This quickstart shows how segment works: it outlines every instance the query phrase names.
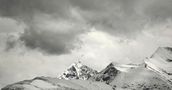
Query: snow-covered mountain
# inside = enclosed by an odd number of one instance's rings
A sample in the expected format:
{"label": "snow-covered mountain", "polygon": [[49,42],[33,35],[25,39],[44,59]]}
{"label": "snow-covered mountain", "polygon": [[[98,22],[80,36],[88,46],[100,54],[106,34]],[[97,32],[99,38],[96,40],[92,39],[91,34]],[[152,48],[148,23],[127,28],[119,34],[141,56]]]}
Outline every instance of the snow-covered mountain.
{"label": "snow-covered mountain", "polygon": [[117,75],[124,72],[125,73],[129,71],[131,70],[129,69],[134,69],[142,65],[128,64],[120,64],[115,62],[111,62],[108,66],[97,74],[91,77],[90,80],[97,81],[99,81],[104,82],[108,84],[112,82],[114,80]]}
{"label": "snow-covered mountain", "polygon": [[172,48],[170,47],[159,47],[151,57],[144,60],[146,65],[146,69],[147,68],[159,74],[165,79],[167,79],[172,85]]}
{"label": "snow-covered mountain", "polygon": [[104,82],[108,84],[113,81],[117,74],[121,72],[120,71],[116,69],[113,63],[110,63],[108,66],[97,74],[91,77],[90,80],[97,81],[99,81]]}
{"label": "snow-covered mountain", "polygon": [[151,57],[146,59],[144,63],[140,64],[121,64],[112,62],[109,65],[99,72],[98,72],[87,66],[82,64],[81,63],[80,61],[72,64],[72,65],[67,68],[67,70],[62,73],[58,78],[46,77],[37,77],[31,80],[27,80],[21,81],[20,82],[9,85],[8,85],[0,90],[172,90],[172,82],[171,84],[172,76],[172,48],[168,47],[159,47]]}
{"label": "snow-covered mountain", "polygon": [[91,68],[85,65],[84,65],[79,61],[75,63],[74,63],[70,66],[67,68],[67,70],[62,73],[59,77],[59,79],[64,79],[68,80],[75,79],[87,80],[88,79],[92,76],[93,76],[98,73],[96,70],[94,70]]}
{"label": "snow-covered mountain", "polygon": [[[141,65],[136,67],[135,64],[133,68],[133,65],[123,65],[112,63],[109,64],[106,68],[99,72],[95,71],[96,73],[97,74],[95,74],[89,78],[86,79],[85,77],[88,77],[87,73],[80,73],[83,71],[80,71],[82,66],[86,67],[87,66],[83,65],[79,62],[80,63],[75,63],[70,66],[66,72],[64,72],[66,75],[69,74],[69,78],[61,78],[63,79],[48,77],[39,77],[33,78],[35,79],[21,81],[7,86],[1,89],[2,90],[172,90],[171,85],[167,84],[167,82],[162,79],[159,74],[156,73],[146,68]],[[119,66],[126,69],[124,71],[120,69],[116,69],[116,67],[120,67]],[[79,77],[75,71],[76,71],[78,70],[81,75]],[[94,71],[90,68],[87,70],[88,68],[85,70],[89,71]],[[76,73],[72,76],[70,76],[71,72],[74,73]],[[70,67],[77,69],[77,70],[70,69],[72,68]],[[84,77],[85,79],[82,78]]]}

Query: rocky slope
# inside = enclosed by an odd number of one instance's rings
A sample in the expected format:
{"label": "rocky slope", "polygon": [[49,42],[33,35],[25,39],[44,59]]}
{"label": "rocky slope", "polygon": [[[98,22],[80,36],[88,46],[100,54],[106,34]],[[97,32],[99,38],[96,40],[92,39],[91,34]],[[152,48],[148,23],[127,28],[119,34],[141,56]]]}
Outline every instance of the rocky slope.
{"label": "rocky slope", "polygon": [[120,71],[115,68],[113,63],[110,63],[108,66],[97,74],[91,77],[89,80],[98,81],[104,82],[108,84],[113,81],[115,77],[116,77],[119,72],[120,74]]}

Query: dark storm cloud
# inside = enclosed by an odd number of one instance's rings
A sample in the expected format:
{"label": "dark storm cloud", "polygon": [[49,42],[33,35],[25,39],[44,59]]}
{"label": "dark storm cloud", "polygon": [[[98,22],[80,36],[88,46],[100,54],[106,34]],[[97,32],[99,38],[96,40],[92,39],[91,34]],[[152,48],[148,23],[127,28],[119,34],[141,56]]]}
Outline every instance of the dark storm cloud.
{"label": "dark storm cloud", "polygon": [[28,46],[30,48],[34,49],[38,48],[38,49],[42,50],[51,54],[60,54],[69,53],[71,49],[75,48],[74,47],[73,43],[75,42],[76,37],[75,37],[79,32],[74,31],[70,31],[66,33],[61,33],[50,31],[44,30],[46,31],[34,30],[34,28],[30,30],[25,30],[25,31],[20,38],[21,40],[25,42],[26,46]]}
{"label": "dark storm cloud", "polygon": [[44,0],[0,0],[0,15],[4,16],[17,18],[20,19],[33,18],[31,17],[38,13],[45,13],[58,15],[62,17],[62,16],[66,16],[68,11],[68,5],[69,7],[67,0],[50,0],[52,1]]}
{"label": "dark storm cloud", "polygon": [[75,0],[71,0],[72,2],[71,3],[80,8],[80,12],[87,22],[92,25],[98,28],[103,31],[108,32],[111,34],[116,35],[120,35],[129,36],[129,35],[137,32],[140,31],[140,30],[144,23],[145,25],[146,20],[144,16],[138,14],[135,9],[136,9],[135,6],[139,1],[140,0],[100,0],[93,0],[95,1],[89,0],[88,1],[82,0],[78,0],[80,1]]}
{"label": "dark storm cloud", "polygon": [[[69,6],[70,6],[67,1],[68,0],[50,0],[52,1],[44,0],[0,0],[0,15],[4,17],[12,18],[21,22],[23,22],[25,23],[27,28],[25,28],[24,32],[19,35],[21,35],[19,39],[24,42],[25,45],[30,48],[34,49],[38,49],[44,52],[50,53],[53,54],[60,54],[69,53],[74,47],[74,43],[77,35],[82,32],[78,28],[78,27],[71,28],[67,28],[70,30],[63,29],[59,30],[57,30],[61,28],[56,28],[56,21],[54,21],[51,19],[57,20],[58,22],[59,19],[63,21],[65,21],[69,16]],[[14,47],[15,45],[15,43],[10,40],[6,42],[7,46],[6,49],[8,50]],[[48,22],[52,23],[54,25],[49,24],[49,23],[46,25],[41,23]],[[50,22],[49,18],[50,19],[52,20]],[[50,26],[47,27],[47,25],[50,25]],[[40,27],[42,28],[37,28]]]}
{"label": "dark storm cloud", "polygon": [[[4,17],[8,17],[24,22],[28,28],[22,33],[20,38],[28,47],[33,49],[38,48],[49,53],[55,53],[60,54],[68,52],[75,47],[73,45],[75,40],[77,36],[83,32],[81,27],[85,27],[86,25],[90,25],[98,29],[109,33],[113,35],[121,35],[127,37],[134,36],[140,32],[146,24],[150,23],[161,23],[162,19],[164,21],[169,18],[171,19],[172,13],[172,1],[170,0],[113,0],[0,0],[0,15]],[[68,22],[77,24],[77,30],[75,30],[76,27],[67,28],[67,31],[63,31],[65,32],[61,34],[62,28],[59,33],[59,28],[54,28],[56,22],[53,22],[54,26],[46,28],[47,24],[42,24],[42,21],[48,22],[47,16],[55,20],[63,20]],[[75,12],[75,18],[72,17],[71,10],[73,9],[77,10]],[[84,22],[79,20],[81,19],[75,20],[78,16],[84,20],[85,26],[80,24]],[[56,29],[55,32],[50,29]],[[43,28],[37,28],[38,26]],[[42,30],[44,28],[47,30]],[[45,14],[45,19],[44,17]]]}
{"label": "dark storm cloud", "polygon": [[134,35],[132,34],[138,34],[143,29],[145,25],[151,23],[153,24],[162,23],[162,21],[166,21],[167,19],[171,19],[172,13],[172,1],[170,0],[125,0],[86,0],[88,1],[82,0],[78,0],[80,1],[75,0],[71,0],[74,5],[78,6],[81,10],[80,12],[82,15],[89,23],[90,24],[97,27],[106,32],[108,32],[114,35],[132,36]]}
{"label": "dark storm cloud", "polygon": [[133,33],[132,29],[133,30],[137,31],[139,27],[143,25],[146,21],[146,19],[150,19],[151,18],[152,20],[161,19],[171,18],[172,14],[172,1],[170,0],[118,0],[50,0],[52,1],[44,0],[0,0],[0,11],[2,16],[13,16],[21,18],[24,17],[29,16],[29,17],[34,15],[38,13],[42,13],[53,14],[59,16],[60,18],[65,17],[65,18],[70,17],[70,8],[74,7],[78,7],[79,8],[79,12],[86,20],[89,24],[96,25],[109,28],[110,32],[114,32],[118,33],[128,31]]}
{"label": "dark storm cloud", "polygon": [[150,17],[151,19],[157,21],[157,20],[162,21],[166,20],[167,19],[171,19],[172,17],[172,1],[170,0],[153,0],[153,2],[148,5],[148,6],[144,8],[144,13]]}

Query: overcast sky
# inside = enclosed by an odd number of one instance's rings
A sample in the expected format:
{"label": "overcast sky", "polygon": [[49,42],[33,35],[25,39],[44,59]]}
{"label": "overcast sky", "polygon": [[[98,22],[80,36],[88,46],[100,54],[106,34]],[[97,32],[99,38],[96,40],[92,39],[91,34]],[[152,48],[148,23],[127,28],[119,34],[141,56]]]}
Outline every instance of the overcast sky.
{"label": "overcast sky", "polygon": [[158,48],[156,47],[172,46],[172,0],[0,0],[0,88],[5,85],[11,83],[21,80],[33,78],[37,76],[50,76],[57,77],[59,73],[66,69],[71,63],[81,60],[85,64],[99,71],[111,62],[124,63],[141,63],[145,58],[150,56]]}

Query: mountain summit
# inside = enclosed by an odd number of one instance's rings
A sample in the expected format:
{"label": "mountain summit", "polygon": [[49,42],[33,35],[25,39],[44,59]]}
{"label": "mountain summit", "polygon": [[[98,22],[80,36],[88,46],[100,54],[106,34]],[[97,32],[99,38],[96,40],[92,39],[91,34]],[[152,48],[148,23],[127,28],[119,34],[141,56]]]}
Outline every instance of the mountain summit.
{"label": "mountain summit", "polygon": [[92,76],[98,73],[96,70],[94,70],[91,68],[87,66],[82,64],[81,61],[79,61],[72,64],[72,65],[67,68],[67,70],[62,73],[63,74],[59,76],[59,79],[67,79],[65,80],[77,79],[86,80]]}
{"label": "mountain summit", "polygon": [[89,79],[92,79],[90,80],[100,81],[104,82],[108,84],[112,81],[113,81],[116,76],[120,71],[116,69],[114,63],[110,63],[106,68],[99,72],[99,74],[95,75]]}

